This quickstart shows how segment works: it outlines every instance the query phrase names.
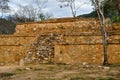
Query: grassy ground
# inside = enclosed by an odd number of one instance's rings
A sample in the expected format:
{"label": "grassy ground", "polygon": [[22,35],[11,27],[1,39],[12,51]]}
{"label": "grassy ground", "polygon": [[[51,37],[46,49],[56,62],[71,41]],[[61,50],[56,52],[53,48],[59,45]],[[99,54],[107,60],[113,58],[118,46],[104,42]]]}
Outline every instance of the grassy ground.
{"label": "grassy ground", "polygon": [[21,66],[16,66],[0,67],[0,80],[120,80],[120,65],[110,65],[109,67],[105,67],[97,65],[73,65],[57,64],[42,64],[38,65],[33,65],[25,66],[19,67]]}

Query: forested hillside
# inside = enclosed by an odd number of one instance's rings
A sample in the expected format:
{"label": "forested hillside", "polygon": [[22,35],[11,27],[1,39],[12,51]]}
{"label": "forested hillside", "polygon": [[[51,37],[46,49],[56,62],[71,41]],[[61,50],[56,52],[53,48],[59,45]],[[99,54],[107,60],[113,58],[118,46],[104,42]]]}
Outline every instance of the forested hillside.
{"label": "forested hillside", "polygon": [[16,27],[15,23],[12,22],[8,20],[4,19],[0,19],[0,34],[11,34],[15,32],[15,25]]}

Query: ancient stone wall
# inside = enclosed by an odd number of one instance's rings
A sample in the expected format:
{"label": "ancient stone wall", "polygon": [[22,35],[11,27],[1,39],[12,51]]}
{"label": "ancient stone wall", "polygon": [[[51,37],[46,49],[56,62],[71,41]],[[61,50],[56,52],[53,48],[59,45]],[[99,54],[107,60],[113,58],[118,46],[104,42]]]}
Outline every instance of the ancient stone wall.
{"label": "ancient stone wall", "polygon": [[8,64],[6,65],[13,64],[18,64],[21,58],[22,59],[23,58],[25,53],[27,52],[25,51],[29,48],[28,47],[34,39],[35,36],[27,36],[13,35],[1,35],[0,38],[0,65],[3,65]]}
{"label": "ancient stone wall", "polygon": [[[95,64],[99,63],[102,64],[103,60],[103,53],[102,38],[101,36],[64,36],[65,38],[64,37],[65,42],[64,43],[55,45],[55,62],[58,63],[65,63],[69,64],[71,63],[75,64],[76,63],[80,63],[85,62]],[[110,36],[110,38],[109,40],[112,39],[111,42],[110,40],[107,48],[108,52],[108,58],[110,63],[120,63],[120,48],[119,50],[120,45],[119,45],[120,43],[120,36],[117,36],[117,38],[119,38],[118,40],[114,38],[111,38],[112,37],[114,36]]]}
{"label": "ancient stone wall", "polygon": [[[0,36],[0,63],[1,65],[11,63],[18,64],[21,59],[24,59],[26,63],[27,62],[31,62],[44,63],[48,62],[59,63],[65,63],[69,64],[80,63],[86,62],[96,64],[101,64],[103,61],[103,53],[102,42],[102,38],[100,30],[99,22],[94,19],[89,19],[69,18],[64,18],[62,19],[56,19],[39,22],[30,23],[18,24],[16,28],[16,32],[12,35],[6,35]],[[108,40],[108,58],[110,63],[120,63],[120,48],[119,50],[120,44],[120,30],[112,30],[111,28],[107,28],[107,31],[109,35]]]}

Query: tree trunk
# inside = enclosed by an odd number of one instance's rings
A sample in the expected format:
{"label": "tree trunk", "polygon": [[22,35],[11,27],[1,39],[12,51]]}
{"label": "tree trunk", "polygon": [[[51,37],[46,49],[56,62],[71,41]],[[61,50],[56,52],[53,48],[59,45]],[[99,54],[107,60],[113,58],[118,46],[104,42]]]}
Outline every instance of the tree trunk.
{"label": "tree trunk", "polygon": [[96,0],[93,2],[95,3],[95,7],[97,11],[98,16],[100,21],[101,27],[102,38],[103,48],[104,58],[103,65],[107,65],[108,63],[108,59],[107,55],[108,57],[107,52],[107,33],[105,27],[105,16],[104,18],[103,10],[101,8],[99,4],[99,2],[100,1]]}
{"label": "tree trunk", "polygon": [[100,14],[98,14],[102,17],[100,18],[101,22],[101,30],[102,36],[103,48],[104,58],[103,65],[107,65],[108,64],[108,60],[107,49],[107,36],[108,38],[107,32],[105,28],[105,20],[103,12],[100,10],[99,11]]}
{"label": "tree trunk", "polygon": [[118,0],[117,7],[119,14],[120,16],[120,0]]}
{"label": "tree trunk", "polygon": [[107,52],[107,35],[104,24],[101,26],[102,39],[103,45],[104,58],[103,65],[107,65],[108,63],[108,59],[107,55],[108,57]]}
{"label": "tree trunk", "polygon": [[76,15],[76,10],[75,12],[73,7],[75,7],[71,4],[73,4],[71,1],[70,6],[72,14],[72,15],[75,19]]}

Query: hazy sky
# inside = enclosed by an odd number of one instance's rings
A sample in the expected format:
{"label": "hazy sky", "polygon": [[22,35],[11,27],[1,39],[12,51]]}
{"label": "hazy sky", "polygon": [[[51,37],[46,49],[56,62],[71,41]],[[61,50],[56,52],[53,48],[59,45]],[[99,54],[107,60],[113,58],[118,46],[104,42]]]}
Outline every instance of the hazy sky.
{"label": "hazy sky", "polygon": [[[56,18],[61,17],[71,17],[72,16],[71,11],[69,7],[62,8],[61,9],[59,5],[62,3],[55,1],[57,0],[47,0],[49,1],[45,4],[46,6],[47,7],[42,10],[45,12],[47,12],[52,13],[55,18],[58,17]],[[9,3],[13,11],[10,13],[15,13],[13,12],[17,10],[17,5],[21,4],[22,5],[30,5],[28,4],[33,5],[34,5],[33,1],[35,0],[10,0],[10,3]],[[89,13],[93,10],[91,4],[90,4],[85,4],[81,6],[77,12],[77,15]],[[76,0],[76,4],[81,4],[85,2],[86,1],[86,3],[90,2],[87,0],[80,0]]]}

